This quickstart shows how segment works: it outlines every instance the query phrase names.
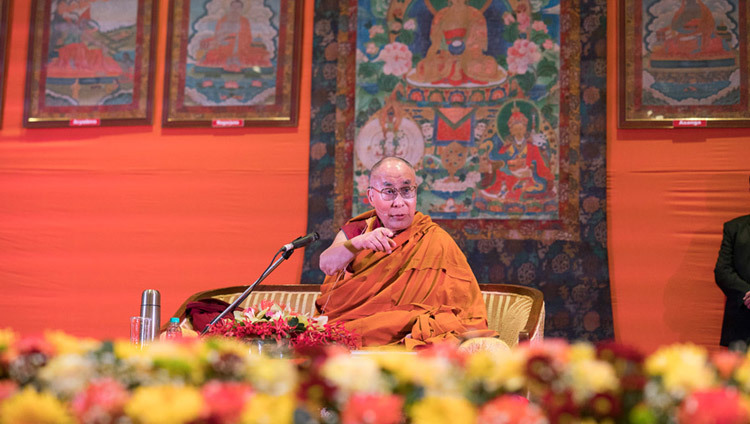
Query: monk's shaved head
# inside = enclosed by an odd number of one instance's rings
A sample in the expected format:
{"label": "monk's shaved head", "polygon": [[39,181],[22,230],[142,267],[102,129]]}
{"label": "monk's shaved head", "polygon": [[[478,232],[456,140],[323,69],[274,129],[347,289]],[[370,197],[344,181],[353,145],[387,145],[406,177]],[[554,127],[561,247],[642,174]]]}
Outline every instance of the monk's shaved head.
{"label": "monk's shaved head", "polygon": [[416,172],[413,166],[407,161],[399,157],[392,156],[388,156],[381,159],[372,166],[370,170],[369,176],[370,184],[372,181],[372,177],[377,174],[379,170],[385,165],[390,164],[405,164],[416,176]]}

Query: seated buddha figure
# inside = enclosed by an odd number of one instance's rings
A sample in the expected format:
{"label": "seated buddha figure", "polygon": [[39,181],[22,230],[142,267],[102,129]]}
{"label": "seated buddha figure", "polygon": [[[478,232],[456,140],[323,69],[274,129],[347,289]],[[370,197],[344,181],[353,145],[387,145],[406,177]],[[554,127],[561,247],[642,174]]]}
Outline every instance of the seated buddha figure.
{"label": "seated buddha figure", "polygon": [[442,9],[434,15],[430,31],[430,38],[431,44],[424,59],[417,64],[416,72],[410,79],[422,83],[460,85],[467,83],[485,84],[503,78],[503,72],[493,58],[485,54],[488,41],[486,20],[481,11],[471,6],[466,4],[466,0],[449,0],[449,6]]}
{"label": "seated buddha figure", "polygon": [[203,39],[200,44],[201,50],[198,62],[200,66],[220,68],[230,72],[238,72],[245,68],[256,66],[267,67],[271,66],[270,54],[264,47],[254,45],[250,22],[242,13],[243,3],[239,0],[232,0],[229,9],[216,23],[214,36]]}

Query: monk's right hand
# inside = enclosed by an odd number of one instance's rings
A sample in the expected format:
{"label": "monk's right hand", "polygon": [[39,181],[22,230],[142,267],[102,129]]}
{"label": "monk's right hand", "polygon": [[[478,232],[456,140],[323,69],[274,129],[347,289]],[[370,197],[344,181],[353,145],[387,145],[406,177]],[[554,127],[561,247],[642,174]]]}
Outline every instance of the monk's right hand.
{"label": "monk's right hand", "polygon": [[353,238],[352,238],[351,242],[357,249],[362,250],[366,249],[388,253],[391,253],[397,244],[392,238],[394,234],[389,228],[381,227],[372,231]]}

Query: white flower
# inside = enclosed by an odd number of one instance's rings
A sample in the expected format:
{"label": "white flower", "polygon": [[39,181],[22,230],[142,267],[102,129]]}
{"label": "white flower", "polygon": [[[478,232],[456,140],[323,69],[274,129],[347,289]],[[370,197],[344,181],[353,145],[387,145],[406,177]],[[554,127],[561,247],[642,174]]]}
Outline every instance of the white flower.
{"label": "white flower", "polygon": [[387,387],[386,383],[380,371],[378,364],[373,360],[365,356],[343,354],[332,357],[326,361],[321,370],[322,376],[335,385],[338,389],[339,402],[345,402],[348,397],[355,393],[386,393]]}
{"label": "white flower", "polygon": [[94,378],[96,374],[94,364],[91,360],[83,356],[74,354],[68,354],[55,357],[44,367],[39,371],[39,378],[50,391],[63,398],[68,398],[81,391],[87,386],[90,380]]}

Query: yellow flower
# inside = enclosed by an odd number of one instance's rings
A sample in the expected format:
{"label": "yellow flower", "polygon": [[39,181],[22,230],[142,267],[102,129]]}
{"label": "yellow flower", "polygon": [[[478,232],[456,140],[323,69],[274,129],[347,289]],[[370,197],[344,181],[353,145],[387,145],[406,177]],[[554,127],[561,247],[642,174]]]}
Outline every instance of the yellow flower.
{"label": "yellow flower", "polygon": [[296,389],[297,381],[297,372],[291,361],[282,359],[275,359],[260,355],[250,356],[248,372],[250,381],[255,389],[263,393],[273,395],[281,395],[289,393]]}
{"label": "yellow flower", "polygon": [[466,376],[469,381],[481,381],[484,385],[486,389],[492,391],[500,389],[507,391],[514,392],[519,390],[525,385],[525,358],[519,350],[512,350],[505,352],[492,352],[480,351],[470,356],[466,365]]}
{"label": "yellow flower", "polygon": [[415,403],[409,413],[413,424],[474,424],[476,420],[476,411],[473,405],[466,399],[462,397],[446,396],[428,396]]}
{"label": "yellow flower", "polygon": [[203,399],[197,388],[181,386],[164,385],[162,386],[143,386],[135,389],[131,398],[125,406],[125,412],[136,424],[175,424],[188,423],[198,418],[203,408]]}
{"label": "yellow flower", "polygon": [[735,377],[740,384],[741,388],[745,391],[750,391],[750,361],[747,357],[735,371]]}
{"label": "yellow flower", "polygon": [[279,396],[273,396],[262,394],[258,394],[250,400],[242,414],[241,424],[291,424],[293,421],[293,415],[295,406],[294,397],[290,394]]}
{"label": "yellow flower", "polygon": [[148,345],[147,345],[142,349],[126,340],[116,340],[113,344],[113,348],[115,356],[120,359],[127,360],[134,358],[139,359],[143,359],[148,357],[147,353]]}
{"label": "yellow flower", "polygon": [[660,349],[646,359],[645,370],[650,376],[661,376],[664,388],[672,394],[680,397],[694,390],[711,387],[716,381],[716,373],[708,364],[708,354],[706,349],[692,344],[681,344],[668,346]]}
{"label": "yellow flower", "polygon": [[247,344],[234,338],[220,337],[211,337],[204,339],[204,343],[199,344],[206,351],[206,355],[212,354],[213,351],[221,354],[226,353],[231,353],[244,358],[248,353],[249,348]]}
{"label": "yellow flower", "polygon": [[588,399],[597,393],[614,392],[619,388],[619,382],[614,369],[611,364],[603,361],[592,359],[573,361],[569,366],[567,372],[571,380],[571,384],[575,401],[579,403]]}
{"label": "yellow flower", "polygon": [[73,424],[75,421],[68,411],[64,404],[49,393],[39,393],[29,387],[0,403],[0,424],[65,424],[69,423]]}
{"label": "yellow flower", "polygon": [[58,355],[73,354],[81,354],[96,350],[100,347],[100,342],[91,338],[78,338],[67,334],[62,331],[45,331],[44,336],[47,341],[54,346],[55,350]]}
{"label": "yellow flower", "polygon": [[592,360],[596,358],[596,352],[595,347],[591,343],[583,342],[578,342],[571,345],[570,350],[570,355],[569,360],[571,361]]}
{"label": "yellow flower", "polygon": [[384,393],[386,390],[386,385],[378,365],[372,358],[365,355],[354,355],[341,354],[332,357],[325,362],[321,369],[321,375],[337,387],[337,394],[340,398],[339,401],[343,403],[351,395],[355,393]]}
{"label": "yellow flower", "polygon": [[177,343],[170,341],[158,341],[153,343],[145,350],[153,362],[155,367],[168,371],[171,376],[184,378],[187,382],[198,383],[202,382],[204,378],[203,371],[201,364],[201,356],[198,352],[199,348],[194,348],[194,344],[182,343]]}
{"label": "yellow flower", "polygon": [[391,373],[399,383],[410,383],[424,387],[429,392],[433,394],[447,394],[455,392],[460,389],[457,385],[460,371],[446,358],[437,356],[433,357],[422,357],[418,355],[384,351],[376,353],[373,356],[381,368]]}
{"label": "yellow flower", "polygon": [[0,329],[0,353],[1,353],[7,350],[12,346],[13,346],[18,337],[16,333],[10,328]]}

